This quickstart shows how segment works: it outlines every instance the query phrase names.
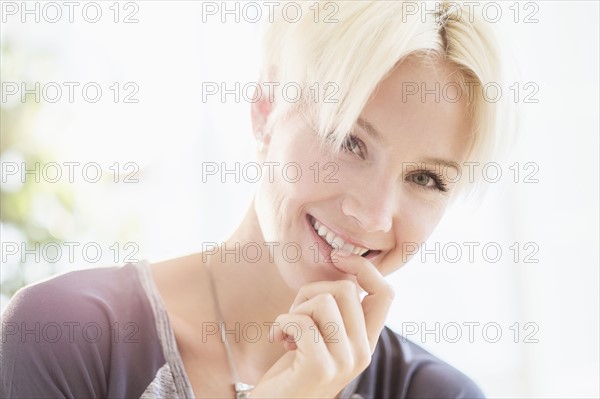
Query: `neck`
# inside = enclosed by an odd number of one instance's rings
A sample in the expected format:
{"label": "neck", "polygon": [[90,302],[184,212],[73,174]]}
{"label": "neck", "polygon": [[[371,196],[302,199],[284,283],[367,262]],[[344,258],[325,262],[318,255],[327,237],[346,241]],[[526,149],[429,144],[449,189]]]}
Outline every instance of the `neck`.
{"label": "neck", "polygon": [[[282,355],[282,344],[274,344],[270,342],[268,334],[270,325],[279,314],[287,313],[296,295],[285,283],[281,277],[277,267],[270,257],[252,204],[241,224],[231,237],[221,246],[217,252],[207,258],[207,264],[211,269],[223,317],[228,329],[232,333],[227,335],[228,342],[242,358],[263,358],[266,364]],[[261,247],[262,256],[255,260],[255,246]],[[261,329],[261,340],[255,343],[258,325]],[[240,332],[234,335],[234,328]],[[240,339],[235,338],[239,333]],[[248,337],[244,336],[246,331]]]}

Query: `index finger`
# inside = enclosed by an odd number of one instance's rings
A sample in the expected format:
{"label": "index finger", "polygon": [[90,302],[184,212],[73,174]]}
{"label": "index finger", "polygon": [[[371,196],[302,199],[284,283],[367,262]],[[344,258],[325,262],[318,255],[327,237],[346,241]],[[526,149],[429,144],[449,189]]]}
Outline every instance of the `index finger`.
{"label": "index finger", "polygon": [[344,251],[337,250],[331,253],[334,266],[343,272],[356,276],[357,283],[367,294],[361,302],[364,314],[368,340],[370,344],[371,350],[373,352],[379,336],[384,325],[386,318],[395,295],[393,287],[388,283],[376,267],[367,259],[357,255],[351,254],[346,256]]}

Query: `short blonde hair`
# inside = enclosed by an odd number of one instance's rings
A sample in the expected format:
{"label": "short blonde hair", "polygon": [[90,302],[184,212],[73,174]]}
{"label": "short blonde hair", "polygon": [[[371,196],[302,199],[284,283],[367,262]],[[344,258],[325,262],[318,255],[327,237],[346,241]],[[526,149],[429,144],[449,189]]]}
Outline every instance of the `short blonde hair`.
{"label": "short blonde hair", "polygon": [[[318,1],[319,13],[315,9],[316,2],[296,2],[295,7],[300,9],[299,20],[291,21],[276,13],[273,22],[266,22],[263,33],[263,66],[261,80],[278,82],[281,86],[291,82],[300,87],[302,95],[299,101],[291,102],[276,98],[266,129],[270,131],[278,121],[293,111],[298,111],[309,115],[321,137],[329,137],[339,150],[378,84],[390,73],[398,63],[410,56],[426,62],[445,61],[456,67],[461,83],[468,82],[469,112],[473,122],[473,138],[468,160],[485,162],[493,157],[499,142],[499,103],[486,100],[483,93],[484,84],[501,82],[501,69],[496,45],[486,22],[469,12],[470,8],[456,2],[437,2],[433,13],[431,3],[404,1]],[[314,84],[321,84],[321,97],[325,85],[334,81],[337,91],[334,102],[325,102],[323,98],[315,98]],[[325,15],[331,15],[334,10],[333,21],[327,22]]]}

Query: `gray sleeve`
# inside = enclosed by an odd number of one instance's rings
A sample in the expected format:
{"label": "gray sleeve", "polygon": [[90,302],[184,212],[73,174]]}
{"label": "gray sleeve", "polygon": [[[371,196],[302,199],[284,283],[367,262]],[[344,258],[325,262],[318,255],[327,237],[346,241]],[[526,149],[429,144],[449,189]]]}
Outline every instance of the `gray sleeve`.
{"label": "gray sleeve", "polygon": [[157,370],[166,363],[155,327],[152,310],[144,294],[133,266],[127,265],[122,267],[95,268],[70,272],[22,289],[12,298],[2,316],[2,341],[0,349],[0,398],[139,398],[155,377]]}
{"label": "gray sleeve", "polygon": [[458,399],[475,398],[485,398],[485,396],[478,386],[468,377],[456,369],[449,366],[443,363],[429,363],[422,366],[413,374],[411,382],[408,389],[407,397],[416,399],[423,398],[454,398]]}
{"label": "gray sleeve", "polygon": [[474,381],[457,369],[433,355],[418,345],[395,333],[386,326],[380,335],[371,363],[361,375],[359,384],[354,397],[359,398],[437,398],[451,399],[474,398],[485,398],[484,394]]}
{"label": "gray sleeve", "polygon": [[[89,324],[86,331],[87,337],[82,333],[82,314],[85,310],[71,298],[55,294],[48,285],[41,284],[22,289],[13,297],[4,313],[2,323],[1,372],[1,398],[104,398],[106,391],[105,353],[101,348],[106,337],[100,337],[97,343],[93,324]],[[98,321],[93,322],[99,325]]]}

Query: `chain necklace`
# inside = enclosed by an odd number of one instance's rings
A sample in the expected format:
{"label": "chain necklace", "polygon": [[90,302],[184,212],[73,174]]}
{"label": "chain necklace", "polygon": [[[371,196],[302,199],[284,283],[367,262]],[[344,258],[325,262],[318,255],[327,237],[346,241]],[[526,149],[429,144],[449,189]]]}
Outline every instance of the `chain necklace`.
{"label": "chain necklace", "polygon": [[227,340],[225,329],[225,323],[222,314],[216,291],[216,287],[210,266],[206,265],[209,276],[210,284],[216,312],[220,325],[221,339],[224,345],[226,352],[229,365],[234,382],[233,386],[236,393],[236,399],[244,399],[249,398],[249,394],[254,387],[255,386],[241,382],[237,370],[231,350]]}

